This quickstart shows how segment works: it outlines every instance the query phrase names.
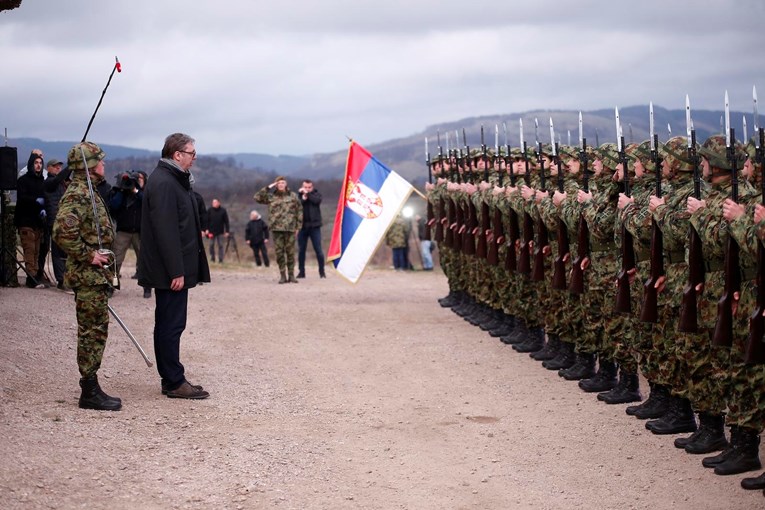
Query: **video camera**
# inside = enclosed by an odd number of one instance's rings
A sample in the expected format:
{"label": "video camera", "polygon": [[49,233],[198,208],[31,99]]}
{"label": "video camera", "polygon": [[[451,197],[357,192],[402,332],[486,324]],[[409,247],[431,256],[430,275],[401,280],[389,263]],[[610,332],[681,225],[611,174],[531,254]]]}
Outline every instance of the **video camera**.
{"label": "video camera", "polygon": [[138,177],[137,172],[122,172],[117,174],[115,188],[126,191],[132,191],[138,187]]}

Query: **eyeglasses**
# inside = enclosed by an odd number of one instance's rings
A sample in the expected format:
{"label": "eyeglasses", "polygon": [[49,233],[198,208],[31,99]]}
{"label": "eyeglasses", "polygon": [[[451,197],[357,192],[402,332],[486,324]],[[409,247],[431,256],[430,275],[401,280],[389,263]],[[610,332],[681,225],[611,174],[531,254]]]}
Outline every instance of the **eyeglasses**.
{"label": "eyeglasses", "polygon": [[184,153],[192,156],[192,158],[196,157],[196,153],[197,154],[195,150],[194,151],[190,151],[180,150],[178,152]]}

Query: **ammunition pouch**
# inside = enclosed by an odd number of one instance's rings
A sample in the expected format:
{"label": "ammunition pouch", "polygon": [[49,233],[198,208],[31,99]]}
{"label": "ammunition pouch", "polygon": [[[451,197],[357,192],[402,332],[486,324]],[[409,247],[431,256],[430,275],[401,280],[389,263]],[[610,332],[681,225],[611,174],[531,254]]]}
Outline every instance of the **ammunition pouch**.
{"label": "ammunition pouch", "polygon": [[651,254],[649,249],[642,249],[638,251],[635,251],[635,262],[637,263],[645,261],[650,259]]}
{"label": "ammunition pouch", "polygon": [[741,267],[741,282],[745,282],[753,280],[757,277],[757,266],[751,266],[749,267]]}
{"label": "ammunition pouch", "polygon": [[668,264],[685,263],[685,250],[679,250],[677,251],[665,251],[664,255],[666,263]]}
{"label": "ammunition pouch", "polygon": [[704,265],[706,273],[710,273],[724,270],[724,259],[709,259],[704,261]]}

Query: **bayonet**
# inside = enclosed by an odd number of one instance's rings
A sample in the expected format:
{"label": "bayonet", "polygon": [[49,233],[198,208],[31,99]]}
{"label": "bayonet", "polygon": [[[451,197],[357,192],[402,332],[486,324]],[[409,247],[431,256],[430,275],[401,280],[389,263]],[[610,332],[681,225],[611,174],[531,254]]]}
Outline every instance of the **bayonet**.
{"label": "bayonet", "polygon": [[668,138],[672,138],[672,129],[670,123],[667,123]]}
{"label": "bayonet", "polygon": [[656,149],[654,139],[655,130],[654,117],[654,111],[652,101],[649,104],[649,134],[650,150],[652,151]]}
{"label": "bayonet", "polygon": [[742,141],[747,142],[749,138],[748,135],[747,123],[745,115],[743,117],[743,136]]}
{"label": "bayonet", "polygon": [[686,112],[686,128],[687,142],[687,146],[690,150],[692,147],[692,124],[690,106],[689,97],[690,96],[686,95],[686,104],[685,108]]}
{"label": "bayonet", "polygon": [[623,150],[622,143],[620,118],[619,114],[618,107],[615,107],[615,122],[616,130],[617,150],[620,154]]}
{"label": "bayonet", "polygon": [[550,128],[550,137],[552,148],[552,153],[554,157],[557,157],[557,149],[555,139],[554,125],[551,116],[549,120]]}
{"label": "bayonet", "polygon": [[730,128],[731,130],[730,118],[729,99],[728,92],[726,89],[725,94],[724,127],[724,131],[726,138],[726,147],[730,148],[732,144],[731,135]]}
{"label": "bayonet", "polygon": [[571,133],[570,129],[568,130],[567,131],[567,144],[570,148],[571,144]]}
{"label": "bayonet", "polygon": [[756,89],[756,86],[753,86],[753,112],[754,120],[755,142],[756,149],[760,149],[760,135],[759,137],[760,127],[758,109],[758,101]]}
{"label": "bayonet", "polygon": [[445,133],[446,137],[445,141],[446,145],[446,154],[449,155],[450,153],[450,136],[448,131]]}

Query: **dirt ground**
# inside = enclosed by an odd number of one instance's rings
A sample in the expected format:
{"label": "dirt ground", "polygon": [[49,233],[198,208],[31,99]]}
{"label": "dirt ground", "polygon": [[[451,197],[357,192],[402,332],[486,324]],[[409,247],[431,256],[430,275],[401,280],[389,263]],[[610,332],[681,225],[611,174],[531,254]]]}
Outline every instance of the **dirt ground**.
{"label": "dirt ground", "polygon": [[[673,448],[672,438],[648,434],[642,421],[624,415],[624,406],[608,406],[457,317],[435,301],[446,293],[446,281],[440,271],[404,273],[385,269],[369,270],[355,287],[329,269],[327,280],[319,280],[314,267],[298,285],[276,285],[276,270],[214,266],[213,283],[191,290],[189,323],[182,342],[182,357],[191,383],[202,384],[212,395],[204,401],[174,400],[161,396],[157,371],[147,367],[118,325],[113,322],[100,377],[106,391],[124,399],[121,413],[79,410],[75,353],[76,324],[72,297],[59,291],[0,288],[0,505],[5,509],[36,508],[193,509],[199,508],[368,509],[670,509],[749,509],[765,507],[762,491],[743,491],[738,484],[743,475],[721,478],[701,466],[701,459]],[[110,301],[152,358],[153,300],[144,300],[134,279]]]}

